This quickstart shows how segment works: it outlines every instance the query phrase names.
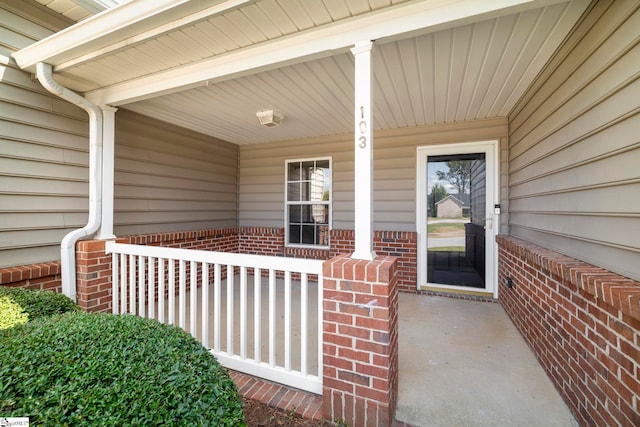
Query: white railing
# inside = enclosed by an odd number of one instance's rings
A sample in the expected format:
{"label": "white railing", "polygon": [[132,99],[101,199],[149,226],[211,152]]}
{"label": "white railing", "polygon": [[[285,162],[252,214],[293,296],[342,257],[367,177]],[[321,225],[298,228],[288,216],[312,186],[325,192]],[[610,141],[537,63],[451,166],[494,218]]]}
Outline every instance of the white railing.
{"label": "white railing", "polygon": [[137,245],[106,242],[106,252],[113,256],[113,314],[130,313],[178,326],[190,333],[214,354],[223,366],[318,394],[322,392],[322,261]]}

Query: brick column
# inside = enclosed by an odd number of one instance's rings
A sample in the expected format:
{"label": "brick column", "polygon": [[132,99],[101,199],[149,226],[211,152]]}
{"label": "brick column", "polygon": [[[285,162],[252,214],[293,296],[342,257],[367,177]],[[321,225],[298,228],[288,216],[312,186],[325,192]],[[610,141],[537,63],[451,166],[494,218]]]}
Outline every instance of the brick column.
{"label": "brick column", "polygon": [[[110,313],[112,310],[112,259],[111,255],[105,253],[105,240],[86,240],[84,241],[79,241],[76,246],[76,271],[77,303],[83,310],[91,312],[103,312]],[[128,243],[128,239],[118,239],[119,243]]]}
{"label": "brick column", "polygon": [[396,258],[379,256],[371,261],[352,259],[345,255],[341,255],[325,262],[323,268],[324,278],[323,363],[323,407],[324,417],[333,420],[343,420],[350,426],[392,426],[397,394],[398,366],[397,283],[398,278]]}

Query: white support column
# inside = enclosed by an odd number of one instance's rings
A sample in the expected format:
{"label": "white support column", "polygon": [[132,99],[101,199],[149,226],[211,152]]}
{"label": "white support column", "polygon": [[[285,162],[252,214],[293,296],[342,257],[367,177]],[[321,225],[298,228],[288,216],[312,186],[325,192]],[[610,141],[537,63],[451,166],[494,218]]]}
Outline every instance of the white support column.
{"label": "white support column", "polygon": [[96,238],[102,240],[114,239],[115,237],[113,230],[114,206],[114,167],[115,139],[115,114],[118,109],[107,105],[102,105],[101,107],[103,114],[103,128],[102,183],[102,222],[97,234]]}
{"label": "white support column", "polygon": [[373,249],[372,217],[373,207],[373,135],[372,106],[372,78],[371,53],[373,41],[358,42],[351,50],[355,59],[355,133],[354,137],[355,159],[355,251],[350,258],[370,260],[376,258]]}

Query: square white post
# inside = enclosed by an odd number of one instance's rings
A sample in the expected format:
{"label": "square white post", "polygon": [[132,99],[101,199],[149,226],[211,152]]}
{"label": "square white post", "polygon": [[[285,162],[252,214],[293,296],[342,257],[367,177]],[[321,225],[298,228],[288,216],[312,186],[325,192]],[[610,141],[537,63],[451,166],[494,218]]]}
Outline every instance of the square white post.
{"label": "square white post", "polygon": [[354,131],[355,167],[355,251],[350,258],[370,260],[376,258],[373,249],[372,217],[373,191],[373,133],[372,110],[372,78],[371,53],[373,41],[358,42],[351,50],[355,60],[355,127]]}
{"label": "square white post", "polygon": [[113,227],[114,209],[114,175],[115,135],[115,114],[118,109],[107,105],[101,106],[103,114],[103,124],[102,183],[102,222],[96,238],[102,240],[114,239]]}

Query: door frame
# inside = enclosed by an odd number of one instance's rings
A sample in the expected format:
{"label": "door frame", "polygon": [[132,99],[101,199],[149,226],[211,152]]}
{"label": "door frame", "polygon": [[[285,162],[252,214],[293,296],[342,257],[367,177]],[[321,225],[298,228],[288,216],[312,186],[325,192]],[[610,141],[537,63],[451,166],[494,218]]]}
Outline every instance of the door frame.
{"label": "door frame", "polygon": [[[491,296],[498,299],[497,266],[498,251],[495,237],[499,232],[499,212],[494,205],[499,203],[499,139],[421,146],[417,146],[416,166],[416,219],[417,241],[417,290],[440,290],[444,292],[465,293],[470,294]],[[487,198],[485,218],[491,218],[491,228],[487,227],[485,234],[486,257],[485,262],[485,282],[486,286],[484,290],[460,286],[442,285],[427,283],[427,189],[427,157],[432,156],[450,154],[465,154],[483,152],[486,156],[486,192]]]}

